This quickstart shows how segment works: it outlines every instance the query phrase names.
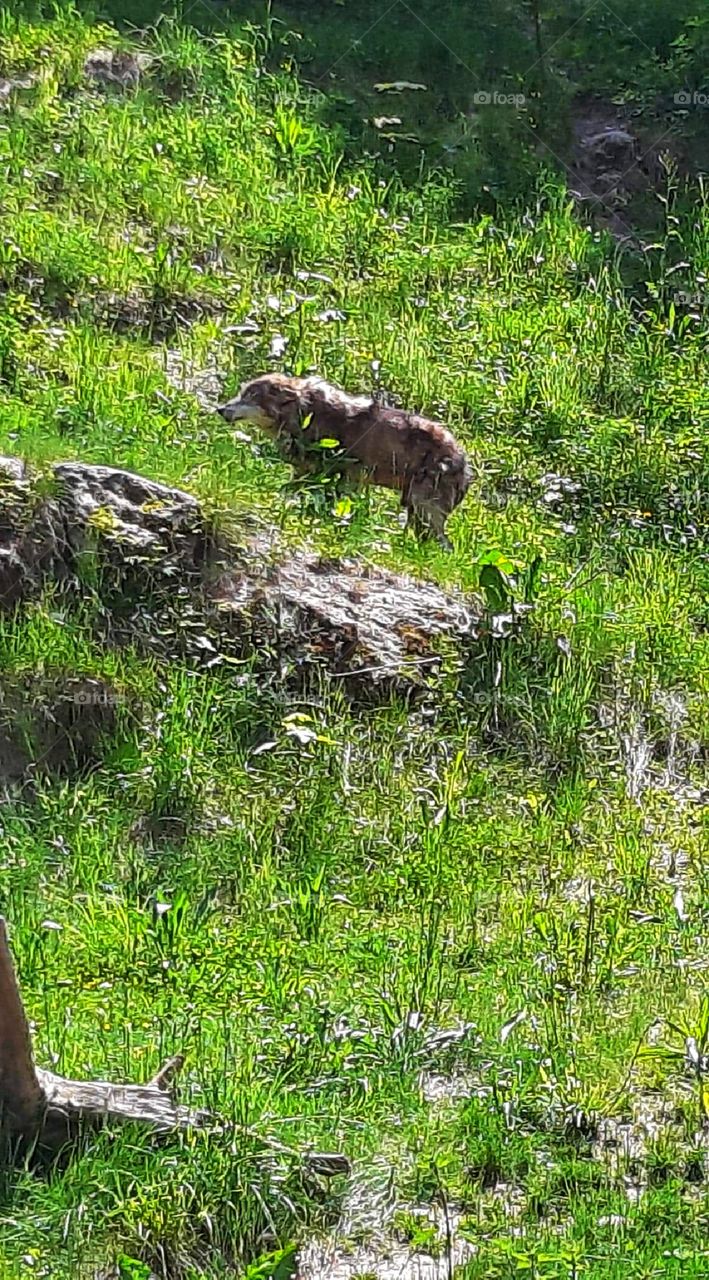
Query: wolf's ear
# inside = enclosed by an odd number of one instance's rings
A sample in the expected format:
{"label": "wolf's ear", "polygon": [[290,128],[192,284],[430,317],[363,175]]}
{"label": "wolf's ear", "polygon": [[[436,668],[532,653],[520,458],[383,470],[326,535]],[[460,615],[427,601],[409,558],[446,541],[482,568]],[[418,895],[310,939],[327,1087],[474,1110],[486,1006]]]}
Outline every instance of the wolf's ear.
{"label": "wolf's ear", "polygon": [[278,406],[278,414],[284,428],[290,433],[297,434],[301,424],[301,401],[297,393],[290,391],[284,391],[279,395]]}

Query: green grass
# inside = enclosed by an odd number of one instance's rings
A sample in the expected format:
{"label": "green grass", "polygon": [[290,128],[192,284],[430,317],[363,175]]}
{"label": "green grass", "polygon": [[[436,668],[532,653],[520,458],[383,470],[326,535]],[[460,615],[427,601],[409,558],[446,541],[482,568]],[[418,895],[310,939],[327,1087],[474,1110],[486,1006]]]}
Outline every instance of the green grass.
{"label": "green grass", "polygon": [[[98,770],[12,793],[3,807],[0,888],[40,1062],[67,1075],[147,1080],[168,1053],[187,1051],[185,1094],[225,1118],[227,1131],[154,1148],[142,1133],[102,1133],[61,1172],[4,1171],[0,1188],[0,1276],[179,1278],[288,1276],[294,1247],[337,1220],[346,1180],[315,1186],[299,1167],[302,1150],[343,1150],[361,1167],[390,1162],[405,1235],[416,1232],[411,1206],[444,1200],[459,1207],[476,1250],[462,1277],[696,1277],[708,1275],[704,1071],[684,1066],[685,1039],[702,1040],[708,891],[705,805],[708,717],[706,309],[676,305],[676,292],[701,293],[709,262],[709,214],[700,191],[690,215],[670,180],[659,240],[632,259],[579,220],[559,179],[537,173],[533,197],[463,219],[455,174],[429,171],[410,181],[329,123],[328,102],[253,29],[203,35],[164,23],[140,39],[156,60],[143,88],[125,93],[88,88],[81,71],[88,50],[130,39],[63,8],[50,22],[1,16],[0,74],[37,76],[0,115],[0,450],[41,463],[64,456],[128,467],[193,490],[220,519],[257,513],[287,537],[485,594],[493,613],[531,604],[509,635],[489,634],[417,704],[356,705],[325,681],[306,696],[250,667],[205,669],[110,645],[89,601],[80,613],[55,595],[0,623],[2,686],[33,699],[63,674],[102,675],[119,693],[116,724]],[[391,494],[357,495],[347,516],[329,491],[300,490],[266,445],[244,441],[165,375],[167,349],[196,371],[215,361],[227,392],[266,367],[318,371],[358,392],[380,384],[400,402],[445,417],[470,450],[476,480],[450,527],[454,553],[417,544],[400,530]],[[659,1130],[642,1154],[598,1154],[596,1124],[663,1105]],[[470,1097],[435,1106],[422,1095],[421,1072],[464,1077]],[[305,744],[293,731],[295,713],[308,716],[317,736]],[[437,1046],[431,1033],[467,1025],[463,1038]],[[383,38],[377,56],[391,78],[400,73]],[[650,754],[644,791],[639,786],[638,741]]]}

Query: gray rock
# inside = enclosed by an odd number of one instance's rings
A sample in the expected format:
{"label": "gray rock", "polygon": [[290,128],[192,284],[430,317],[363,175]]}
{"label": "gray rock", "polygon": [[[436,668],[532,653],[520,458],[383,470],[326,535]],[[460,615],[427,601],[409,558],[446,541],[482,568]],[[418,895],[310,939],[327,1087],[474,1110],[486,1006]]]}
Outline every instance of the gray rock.
{"label": "gray rock", "polygon": [[76,571],[81,552],[101,552],[105,561],[128,565],[140,557],[155,572],[186,577],[199,571],[205,553],[206,527],[198,502],[190,495],[118,469],[71,462],[54,465],[50,497],[40,497],[36,486],[19,458],[0,459],[0,607],[11,605],[32,591],[40,578],[50,570],[58,580],[70,578]]}
{"label": "gray rock", "polygon": [[468,602],[430,582],[419,581],[355,561],[327,560],[304,548],[281,557],[271,539],[262,537],[250,542],[246,555],[247,568],[230,569],[214,587],[215,602],[222,615],[231,614],[238,626],[251,628],[259,648],[271,649],[292,664],[317,664],[326,666],[335,678],[356,679],[367,685],[391,684],[420,685],[439,664],[437,642],[447,636],[460,642],[474,633],[475,618]]}
{"label": "gray rock", "polygon": [[583,139],[583,147],[596,163],[601,162],[615,166],[625,163],[631,163],[638,150],[639,143],[637,138],[624,129],[617,127],[608,127]]}
{"label": "gray rock", "polygon": [[139,85],[143,74],[152,61],[150,55],[141,52],[135,53],[99,47],[90,52],[84,63],[84,74],[88,80],[98,84],[112,86],[123,89],[136,89]]}
{"label": "gray rock", "polygon": [[22,481],[25,477],[25,465],[23,461],[18,458],[0,455],[0,485],[6,480]]}
{"label": "gray rock", "polygon": [[0,77],[0,106],[5,106],[10,105],[15,96],[23,91],[33,88],[36,83],[36,77],[32,75],[17,77]]}
{"label": "gray rock", "polygon": [[70,544],[82,543],[89,528],[113,544],[121,544],[128,555],[131,549],[156,555],[167,555],[180,545],[183,551],[194,551],[196,541],[203,532],[203,520],[199,504],[195,498],[184,492],[149,480],[129,472],[104,466],[70,462],[57,464],[53,469],[58,492],[56,500]]}

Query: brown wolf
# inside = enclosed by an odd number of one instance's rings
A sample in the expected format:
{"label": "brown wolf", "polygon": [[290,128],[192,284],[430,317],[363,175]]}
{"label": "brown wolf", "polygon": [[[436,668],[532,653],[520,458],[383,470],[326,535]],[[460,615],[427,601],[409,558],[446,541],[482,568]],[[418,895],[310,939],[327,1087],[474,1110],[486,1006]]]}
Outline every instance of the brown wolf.
{"label": "brown wolf", "polygon": [[237,397],[221,406],[218,411],[227,422],[251,421],[277,441],[286,459],[301,471],[319,470],[325,465],[325,456],[315,448],[320,440],[338,441],[338,458],[366,482],[400,491],[403,505],[416,532],[435,535],[445,543],[445,520],[464,498],[472,479],[469,462],[453,435],[442,424],[402,410],[384,407],[369,398],[350,395],[318,377],[299,378],[280,374],[265,374],[243,385]]}

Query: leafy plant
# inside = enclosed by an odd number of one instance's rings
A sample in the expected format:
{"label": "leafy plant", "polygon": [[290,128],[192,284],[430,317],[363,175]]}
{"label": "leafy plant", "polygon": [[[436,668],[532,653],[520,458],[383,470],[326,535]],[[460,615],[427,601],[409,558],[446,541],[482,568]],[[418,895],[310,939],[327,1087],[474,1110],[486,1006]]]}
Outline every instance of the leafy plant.
{"label": "leafy plant", "polygon": [[686,1073],[694,1080],[700,1120],[703,1125],[709,1123],[709,996],[704,995],[696,1019],[677,1017],[665,1020],[665,1026],[674,1038],[674,1042],[645,1046],[641,1054],[642,1058],[660,1061],[681,1074]]}

